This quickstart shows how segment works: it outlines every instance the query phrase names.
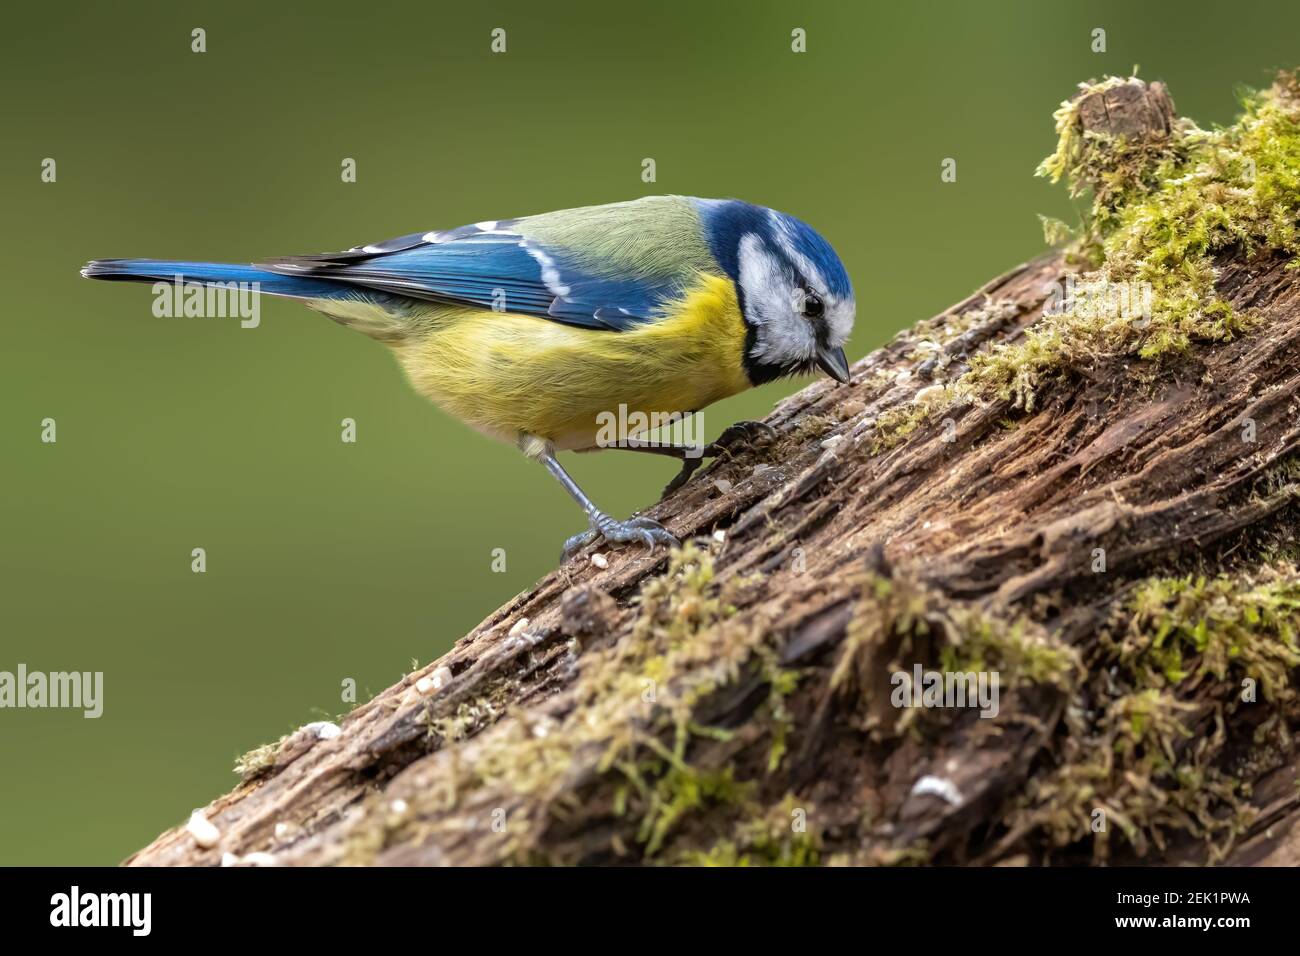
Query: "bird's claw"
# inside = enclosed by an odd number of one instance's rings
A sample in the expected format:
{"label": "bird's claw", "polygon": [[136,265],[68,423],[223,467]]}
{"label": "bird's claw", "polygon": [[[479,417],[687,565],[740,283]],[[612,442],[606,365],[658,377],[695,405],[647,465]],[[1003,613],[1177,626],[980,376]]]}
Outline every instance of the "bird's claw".
{"label": "bird's claw", "polygon": [[775,427],[760,421],[741,421],[730,426],[721,433],[716,441],[706,448],[706,454],[711,449],[716,449],[712,454],[718,454],[717,450],[726,451],[738,444],[751,445],[769,443],[775,440],[781,434]]}
{"label": "bird's claw", "polygon": [[658,522],[648,518],[638,517],[622,521],[602,514],[592,520],[592,527],[571,537],[565,543],[561,557],[562,562],[566,561],[582,548],[600,538],[614,544],[623,544],[637,542],[644,544],[653,552],[658,543],[672,548],[680,544],[677,538]]}
{"label": "bird's claw", "polygon": [[779,431],[771,425],[757,421],[741,421],[730,426],[723,431],[716,440],[703,448],[701,454],[693,458],[684,458],[680,472],[665,486],[662,494],[666,496],[679,488],[688,481],[703,463],[703,458],[731,458],[737,447],[752,447],[756,445],[772,443],[779,435]]}

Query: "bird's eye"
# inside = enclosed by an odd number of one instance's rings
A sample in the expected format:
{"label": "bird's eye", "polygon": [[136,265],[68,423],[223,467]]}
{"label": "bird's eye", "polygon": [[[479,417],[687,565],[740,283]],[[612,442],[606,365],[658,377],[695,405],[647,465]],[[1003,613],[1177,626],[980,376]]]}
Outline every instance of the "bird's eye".
{"label": "bird's eye", "polygon": [[811,319],[817,318],[823,315],[824,311],[824,304],[821,298],[814,292],[810,289],[805,289],[803,296],[802,313],[804,317]]}

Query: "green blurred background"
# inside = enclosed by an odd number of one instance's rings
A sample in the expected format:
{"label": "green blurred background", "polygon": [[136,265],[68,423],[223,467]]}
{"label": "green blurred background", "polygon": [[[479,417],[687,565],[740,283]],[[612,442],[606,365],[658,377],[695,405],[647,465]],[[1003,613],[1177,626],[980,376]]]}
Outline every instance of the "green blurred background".
{"label": "green blurred background", "polygon": [[[444,651],[488,612],[553,568],[561,541],[584,524],[557,484],[511,449],[480,438],[410,392],[385,348],[287,301],[263,300],[261,328],[242,330],[234,319],[154,319],[149,287],[85,282],[76,271],[90,257],[150,256],[229,260],[337,249],[419,230],[658,193],[744,198],[794,213],[818,227],[841,252],[856,286],[860,316],[848,354],[855,359],[1043,248],[1036,212],[1075,219],[1065,192],[1031,176],[1053,141],[1050,113],[1081,79],[1131,70],[1168,83],[1181,112],[1205,124],[1232,119],[1237,84],[1266,85],[1273,68],[1300,63],[1300,4],[1290,3],[768,3],[526,3],[489,3],[43,3],[10,8],[0,48],[3,320],[0,347],[0,669],[105,671],[105,716],[93,721],[69,711],[0,710],[0,863],[114,863],[233,784],[232,758],[307,721],[342,712],[341,681],[353,677],[363,699]],[[654,501],[673,464],[640,455],[571,457],[573,473],[606,509],[622,515]],[[737,418],[760,417],[800,383],[780,383],[708,409],[709,437]],[[507,29],[508,53],[489,53],[492,28]],[[57,419],[58,444],[41,444],[40,421]],[[342,418],[357,419],[358,443],[340,442]],[[207,53],[191,53],[191,28],[207,29]],[[808,53],[790,52],[792,28],[807,30]],[[358,182],[340,182],[342,158],[357,159]],[[940,183],[942,158],[957,159],[957,182]],[[191,573],[192,548],[207,549],[208,572]],[[656,159],[658,183],[640,181],[642,158]],[[57,159],[57,183],[40,182],[43,158]],[[1094,27],[1107,30],[1107,53],[1090,51]],[[507,571],[492,572],[492,548],[506,549]]]}

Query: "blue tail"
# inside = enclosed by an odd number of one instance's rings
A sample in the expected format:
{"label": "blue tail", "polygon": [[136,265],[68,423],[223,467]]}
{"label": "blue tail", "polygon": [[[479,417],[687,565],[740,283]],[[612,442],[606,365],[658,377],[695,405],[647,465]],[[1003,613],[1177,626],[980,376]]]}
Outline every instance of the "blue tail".
{"label": "blue tail", "polygon": [[206,285],[233,283],[257,284],[261,292],[272,295],[306,299],[320,299],[356,297],[358,290],[347,284],[312,278],[278,274],[250,265],[141,259],[107,259],[90,261],[80,272],[87,278],[122,281],[199,283]]}

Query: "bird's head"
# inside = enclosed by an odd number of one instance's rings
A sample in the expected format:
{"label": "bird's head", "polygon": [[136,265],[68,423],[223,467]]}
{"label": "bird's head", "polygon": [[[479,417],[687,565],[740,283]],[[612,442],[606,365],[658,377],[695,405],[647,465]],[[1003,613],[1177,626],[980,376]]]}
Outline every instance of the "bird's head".
{"label": "bird's head", "polygon": [[784,376],[821,370],[842,383],[849,382],[849,367],[843,348],[851,332],[855,316],[855,299],[845,267],[829,243],[807,224],[783,213],[734,200],[701,200],[702,218],[713,255],[736,284],[742,315],[747,329],[744,362],[751,381],[758,384]]}

